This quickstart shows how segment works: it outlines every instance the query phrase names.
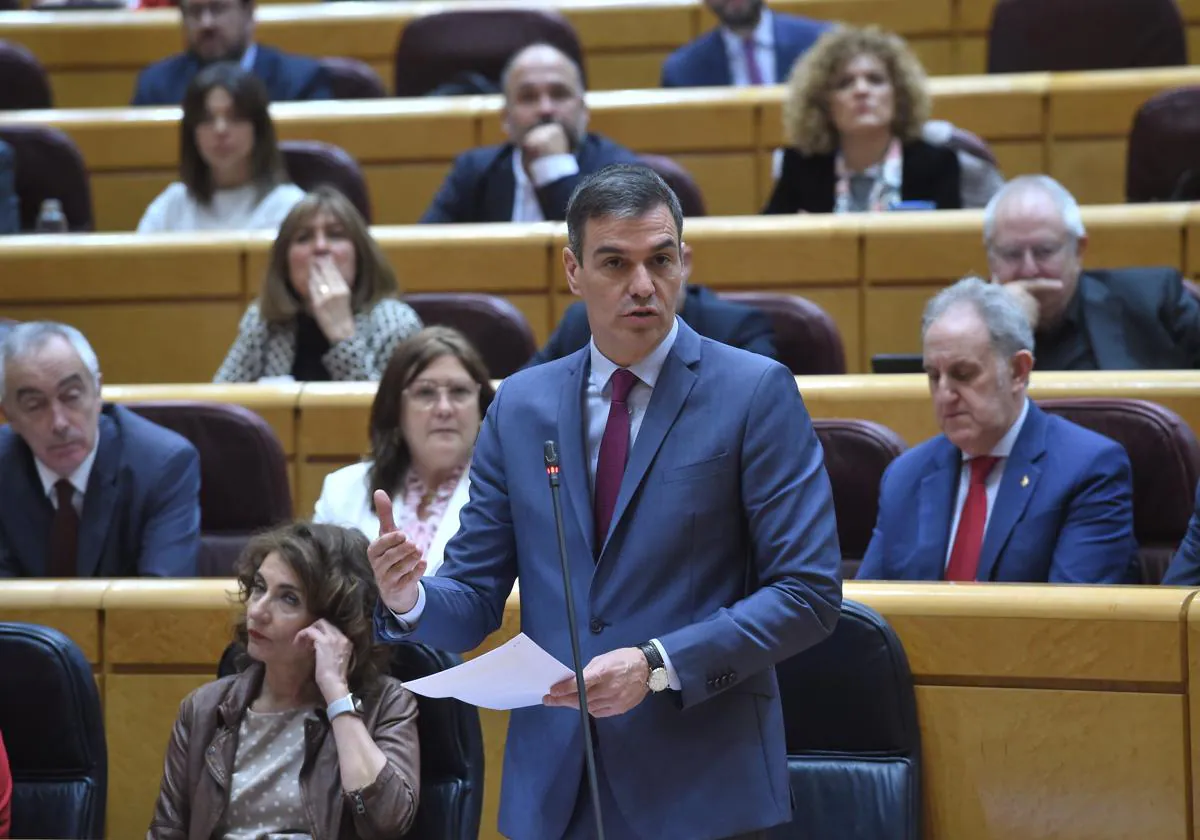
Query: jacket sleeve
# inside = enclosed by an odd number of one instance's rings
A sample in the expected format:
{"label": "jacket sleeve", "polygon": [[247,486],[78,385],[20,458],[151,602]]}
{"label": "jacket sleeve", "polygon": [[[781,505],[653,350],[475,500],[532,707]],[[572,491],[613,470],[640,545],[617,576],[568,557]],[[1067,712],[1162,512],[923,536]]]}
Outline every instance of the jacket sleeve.
{"label": "jacket sleeve", "polygon": [[168,743],[159,795],[145,840],[187,840],[190,812],[189,792],[193,786],[188,776],[188,748],[193,719],[193,695],[189,695],[181,704],[179,714]]}
{"label": "jacket sleeve", "polygon": [[784,152],[780,173],[767,204],[763,211],[765,215],[798,213],[802,206],[802,191],[801,187],[802,175],[799,168],[800,158],[797,152],[788,148]]}
{"label": "jacket sleeve", "polygon": [[356,318],[356,330],[353,336],[332,346],[323,357],[323,363],[335,381],[378,381],[398,344],[421,329],[422,325],[419,317],[411,307],[396,299],[380,300],[366,315]]}
{"label": "jacket sleeve", "polygon": [[420,791],[420,748],[417,724],[418,710],[414,696],[394,681],[387,680],[379,701],[380,708],[372,733],[373,739],[386,758],[386,763],[372,783],[357,791],[345,792],[346,804],[354,822],[357,835],[364,840],[391,840],[405,834],[412,825],[419,801]]}
{"label": "jacket sleeve", "polygon": [[197,450],[189,443],[164,464],[144,466],[160,469],[163,476],[150,492],[148,500],[150,511],[142,533],[138,569],[141,576],[188,578],[197,576],[200,541],[200,466]]}
{"label": "jacket sleeve", "polygon": [[1172,269],[1168,285],[1167,298],[1160,313],[1160,317],[1167,331],[1174,342],[1179,348],[1186,364],[1192,369],[1200,368],[1200,304],[1184,285],[1179,272]]}
{"label": "jacket sleeve", "polygon": [[961,169],[957,154],[949,149],[939,149],[941,162],[934,197],[937,208],[942,210],[953,209],[961,209],[963,205],[962,197]]}
{"label": "jacket sleeve", "polygon": [[545,221],[565,221],[567,205],[572,194],[582,179],[606,166],[619,163],[635,164],[639,161],[635,154],[615,144],[593,136],[591,141],[595,144],[590,151],[586,148],[579,156],[579,170],[574,174],[553,181],[537,189],[537,196]]}
{"label": "jacket sleeve", "polygon": [[248,308],[239,325],[238,334],[226,357],[214,378],[215,383],[238,382],[255,382],[262,376],[264,347],[267,336],[267,327],[261,316],[256,302]]}
{"label": "jacket sleeve", "polygon": [[1189,521],[1185,537],[1172,559],[1162,582],[1165,585],[1200,586],[1200,488],[1198,488],[1195,509]]}
{"label": "jacket sleeve", "polygon": [[323,66],[316,62],[315,68],[297,94],[296,101],[306,101],[329,100],[334,98],[328,74]]}
{"label": "jacket sleeve", "polygon": [[1086,476],[1068,502],[1066,516],[1059,530],[1049,573],[1049,583],[1129,583],[1135,566],[1137,546],[1133,531],[1132,467],[1123,448],[1114,443],[1100,450],[1086,470]]}
{"label": "jacket sleeve", "polygon": [[136,80],[135,89],[131,102],[131,106],[144,106],[160,104],[159,97],[155,96],[152,87],[152,71],[156,68],[152,65],[139,73]]}
{"label": "jacket sleeve", "polygon": [[772,359],[776,359],[776,349],[774,343],[774,331],[770,321],[766,314],[757,309],[746,307],[747,311],[739,320],[735,331],[728,344]]}
{"label": "jacket sleeve", "polygon": [[578,350],[586,344],[589,336],[589,331],[586,320],[586,311],[581,303],[576,303],[567,308],[562,319],[544,346],[526,363],[525,367],[530,367],[561,358]]}
{"label": "jacket sleeve", "polygon": [[880,483],[877,517],[870,542],[856,574],[857,580],[879,580],[886,579],[885,568],[885,545],[887,538],[883,525],[887,519],[885,507],[890,498],[887,491],[888,480],[895,462],[886,468]]}
{"label": "jacket sleeve", "polygon": [[476,221],[472,212],[472,200],[478,183],[478,173],[468,156],[464,154],[455,159],[450,170],[431,203],[419,220],[419,224],[462,223]]}

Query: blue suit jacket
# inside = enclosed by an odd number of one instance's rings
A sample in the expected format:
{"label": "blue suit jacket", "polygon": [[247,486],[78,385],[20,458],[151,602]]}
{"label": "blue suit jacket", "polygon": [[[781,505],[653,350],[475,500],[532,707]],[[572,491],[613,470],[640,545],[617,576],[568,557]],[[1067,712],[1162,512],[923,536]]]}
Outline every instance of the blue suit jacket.
{"label": "blue suit jacket", "polygon": [[1172,559],[1162,581],[1164,585],[1200,586],[1200,488],[1198,488],[1195,510],[1189,521],[1186,535]]}
{"label": "blue suit jacket", "polygon": [[[419,222],[424,223],[453,223],[504,222],[512,220],[516,181],[513,171],[514,144],[508,143],[474,149],[460,155]],[[580,173],[553,182],[538,190],[538,198],[546,221],[564,221],[568,199],[582,177],[615,163],[638,163],[635,153],[599,135],[588,133],[576,151]]]}
{"label": "blue suit jacket", "polygon": [[[317,60],[306,57],[290,55],[259,43],[253,69],[255,74],[266,86],[270,100],[274,102],[325,100],[333,98],[327,75]],[[179,105],[182,101],[188,85],[201,68],[200,62],[189,53],[180,53],[150,65],[140,72],[131,104],[135,106],[148,105]]]}
{"label": "blue suit jacket", "polygon": [[[710,31],[676,50],[664,61],[661,74],[661,87],[693,87],[728,86],[732,84],[724,41],[719,28]],[[829,23],[803,17],[772,12],[775,34],[776,75],[781,84],[786,80],[794,63],[830,27]]]}
{"label": "blue suit jacket", "polygon": [[[772,360],[702,338],[682,322],[653,393],[629,459],[608,535],[594,535],[584,408],[590,349],[516,373],[503,383],[482,426],[471,465],[471,497],[436,577],[425,579],[426,609],[416,631],[405,637],[389,612],[377,610],[377,631],[388,642],[410,638],[455,651],[471,650],[501,625],[506,598],[520,577],[522,631],[564,663],[571,657],[553,510],[543,459],[543,440],[556,439],[560,448],[564,523],[583,663],[603,653],[658,637],[681,679],[682,691],[650,695],[626,715],[594,720],[598,750],[623,816],[643,837],[722,838],[787,821],[791,814],[783,722],[774,665],[828,636],[840,611],[839,551],[831,492],[821,448],[790,372]],[[516,840],[561,837],[574,807],[584,771],[579,716],[576,710],[538,706],[513,711],[506,745],[499,829]],[[603,545],[595,561],[593,543]]]}
{"label": "blue suit jacket", "polygon": [[[186,439],[119,406],[106,405],[99,420],[99,446],[87,486],[80,523],[78,565],[78,577],[130,577],[135,576],[196,577],[200,541],[199,462],[197,451]],[[44,577],[48,570],[49,536],[55,510],[43,489],[30,448],[10,427],[0,429],[0,561],[0,577]]]}
{"label": "blue suit jacket", "polygon": [[[1043,411],[1032,404],[1006,464],[981,549],[977,580],[988,581],[1074,583],[1132,583],[1137,549],[1133,531],[1131,467],[1123,447],[1110,439]],[[908,580],[942,580],[948,552],[953,511],[958,491],[961,462],[960,451],[942,434],[900,455],[888,468],[881,483],[879,511],[872,539],[857,575],[859,579]]]}

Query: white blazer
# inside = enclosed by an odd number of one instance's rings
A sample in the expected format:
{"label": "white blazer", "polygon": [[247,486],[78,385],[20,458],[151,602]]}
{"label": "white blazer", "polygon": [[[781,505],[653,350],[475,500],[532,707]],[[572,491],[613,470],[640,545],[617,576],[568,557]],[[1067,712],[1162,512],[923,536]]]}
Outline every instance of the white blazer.
{"label": "white blazer", "polygon": [[[379,536],[379,523],[373,508],[368,502],[368,478],[372,462],[365,461],[338,470],[325,477],[321,494],[315,506],[313,522],[356,528],[371,540]],[[459,531],[461,510],[469,499],[469,468],[464,471],[453,493],[425,557],[427,564],[425,575],[432,576],[442,563],[447,542]],[[399,506],[403,500],[398,496],[393,498],[393,504]]]}

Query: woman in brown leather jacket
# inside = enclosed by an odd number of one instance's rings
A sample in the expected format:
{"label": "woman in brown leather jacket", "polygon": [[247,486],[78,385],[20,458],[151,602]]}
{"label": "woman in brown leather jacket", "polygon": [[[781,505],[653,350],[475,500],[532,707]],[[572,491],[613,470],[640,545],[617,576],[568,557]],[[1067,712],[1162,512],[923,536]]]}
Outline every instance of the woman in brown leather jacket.
{"label": "woman in brown leather jacket", "polygon": [[381,840],[401,837],[412,824],[419,797],[419,753],[416,700],[397,681],[380,673],[387,652],[374,642],[372,614],[379,593],[367,557],[367,539],[357,532],[333,526],[296,523],[254,538],[238,562],[238,581],[244,612],[236,631],[251,663],[240,673],[202,686],[184,699],[167,751],[163,781],[147,840],[284,840]]}

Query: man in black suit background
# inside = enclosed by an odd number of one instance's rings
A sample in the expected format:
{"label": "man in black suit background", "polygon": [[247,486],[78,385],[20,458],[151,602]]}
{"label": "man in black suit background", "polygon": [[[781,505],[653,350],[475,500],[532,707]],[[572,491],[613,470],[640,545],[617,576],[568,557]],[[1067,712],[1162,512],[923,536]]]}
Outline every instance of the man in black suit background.
{"label": "man in black suit background", "polygon": [[601,136],[587,131],[588,116],[581,70],[571,58],[552,46],[538,43],[522,49],[511,58],[500,79],[504,95],[503,128],[509,139],[503,144],[474,149],[459,156],[420,222],[434,223],[563,221],[569,196],[582,177],[613,163],[637,163],[636,154]]}
{"label": "man in black suit background", "polygon": [[[717,294],[705,287],[687,284],[676,300],[676,310],[684,322],[702,336],[770,358],[775,358],[772,326],[766,315],[759,310],[745,305],[722,300]],[[526,367],[536,365],[566,356],[585,346],[592,337],[586,309],[582,302],[576,302],[567,309],[562,319],[544,347],[531,358]],[[690,271],[690,251],[685,251],[685,274]]]}
{"label": "man in black suit background", "polygon": [[1088,241],[1077,202],[1063,186],[1049,176],[1037,175],[1012,179],[991,199],[984,212],[984,240],[993,282],[1001,283],[1020,302],[1035,330],[1035,352],[1039,370],[1190,369],[1200,367],[1200,304],[1187,290],[1178,271],[1167,266],[1083,271],[1083,258]]}

